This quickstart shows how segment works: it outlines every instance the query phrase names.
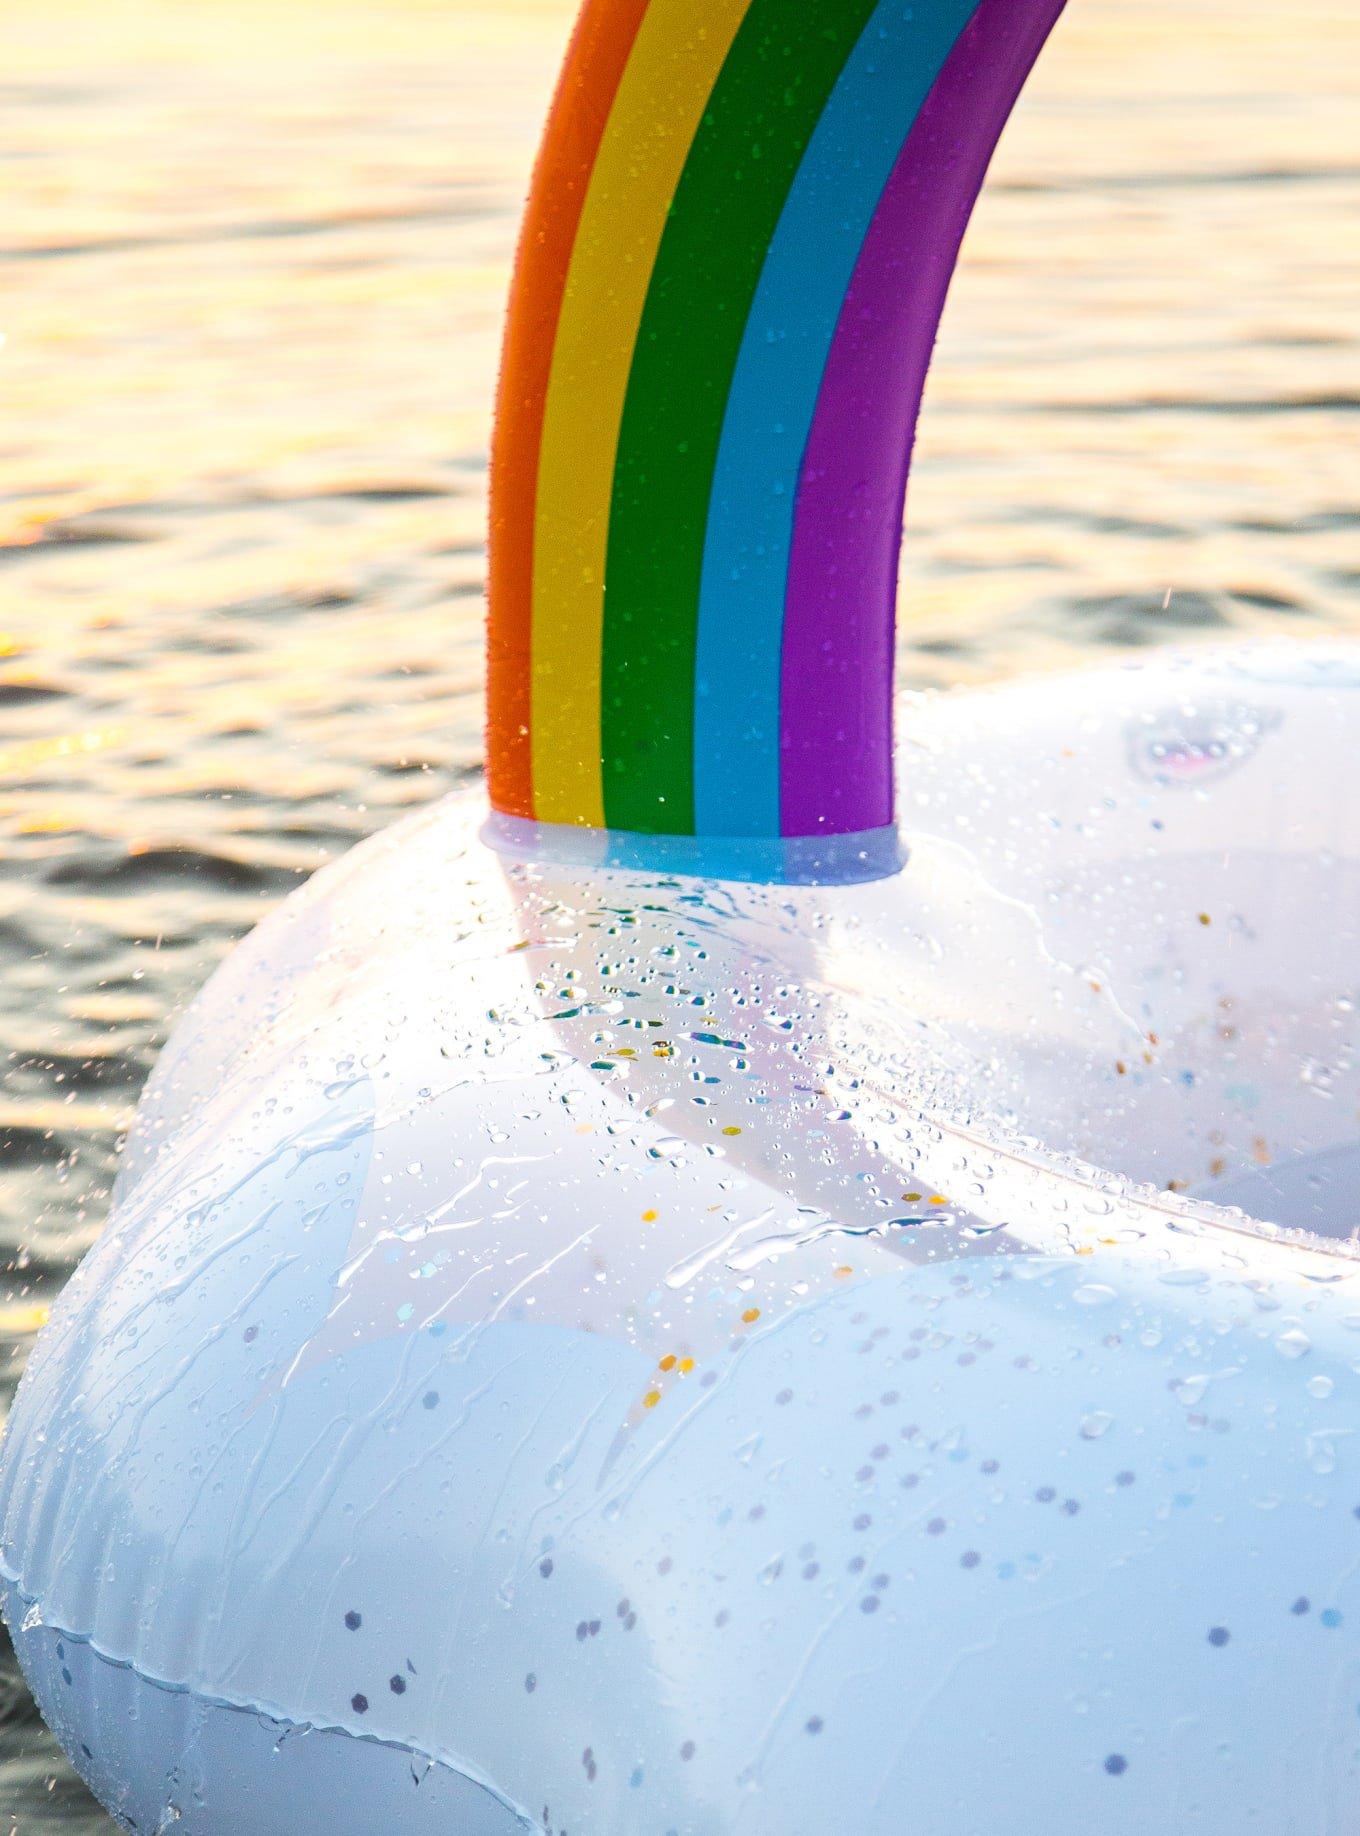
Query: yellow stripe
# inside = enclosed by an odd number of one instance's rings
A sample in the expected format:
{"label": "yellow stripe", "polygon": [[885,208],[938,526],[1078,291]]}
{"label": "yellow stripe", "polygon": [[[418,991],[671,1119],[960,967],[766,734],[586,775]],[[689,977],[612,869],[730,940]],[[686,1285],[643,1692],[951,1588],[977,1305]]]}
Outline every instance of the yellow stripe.
{"label": "yellow stripe", "polygon": [[634,345],[667,213],[703,112],[750,0],[652,0],[637,37],[590,180],[569,270],[550,377],[539,461],[533,607],[533,759],[535,814],[541,820],[603,827],[600,714],[604,575],[616,449]]}

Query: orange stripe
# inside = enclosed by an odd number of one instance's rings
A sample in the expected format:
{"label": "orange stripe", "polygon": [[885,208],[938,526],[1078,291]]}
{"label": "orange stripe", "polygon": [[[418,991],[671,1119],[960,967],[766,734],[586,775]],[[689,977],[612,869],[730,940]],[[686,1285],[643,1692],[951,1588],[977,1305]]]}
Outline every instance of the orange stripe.
{"label": "orange stripe", "polygon": [[587,0],[568,50],[535,171],[519,244],[500,373],[490,475],[487,763],[491,802],[500,811],[526,817],[534,815],[531,737],[533,558],[539,455],[555,338],[572,253],[589,182],[612,106],[649,0]]}

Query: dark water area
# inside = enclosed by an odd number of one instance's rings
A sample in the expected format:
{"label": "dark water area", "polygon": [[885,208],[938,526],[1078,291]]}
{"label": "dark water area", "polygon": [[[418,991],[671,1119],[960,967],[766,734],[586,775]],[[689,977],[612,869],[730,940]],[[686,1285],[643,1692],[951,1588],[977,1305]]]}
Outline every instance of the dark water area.
{"label": "dark water area", "polygon": [[[149,1068],[175,1017],[237,939],[321,862],[479,769],[485,464],[500,315],[528,162],[569,19],[562,0],[263,4],[258,0],[18,1],[7,20],[0,149],[7,206],[0,251],[0,1347],[6,1402],[53,1296],[100,1229],[120,1144]],[[1002,146],[947,315],[919,444],[902,589],[903,680],[942,689],[1167,641],[1360,630],[1360,238],[1360,16],[1311,0],[1281,13],[1258,0],[1083,0],[1061,27]],[[0,1836],[111,1828],[65,1766],[7,1657],[0,1665]]]}

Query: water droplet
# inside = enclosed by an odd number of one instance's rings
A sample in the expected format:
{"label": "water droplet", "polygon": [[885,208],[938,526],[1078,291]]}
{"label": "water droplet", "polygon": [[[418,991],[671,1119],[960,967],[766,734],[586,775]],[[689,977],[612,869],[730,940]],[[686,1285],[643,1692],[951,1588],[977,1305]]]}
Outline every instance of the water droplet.
{"label": "water droplet", "polygon": [[685,1152],[687,1143],[681,1138],[676,1136],[662,1136],[650,1145],[647,1151],[651,1158],[661,1160],[673,1160],[681,1158]]}
{"label": "water droplet", "polygon": [[1306,1456],[1310,1470],[1321,1477],[1335,1473],[1337,1462],[1335,1443],[1336,1431],[1316,1431],[1306,1436]]}

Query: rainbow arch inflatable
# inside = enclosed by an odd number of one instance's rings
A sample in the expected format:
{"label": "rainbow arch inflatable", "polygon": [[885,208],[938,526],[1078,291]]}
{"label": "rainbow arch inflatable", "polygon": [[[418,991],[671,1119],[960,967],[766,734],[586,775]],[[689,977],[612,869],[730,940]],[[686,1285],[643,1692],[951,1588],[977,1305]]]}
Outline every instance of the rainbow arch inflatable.
{"label": "rainbow arch inflatable", "polygon": [[[891,632],[906,463],[937,320],[968,212],[1002,122],[1058,9],[1050,0],[589,0],[572,47],[532,197],[512,303],[493,467],[489,816],[479,787],[455,791],[318,874],[233,953],[182,1020],[137,1111],[108,1224],[37,1339],[0,1451],[0,1606],[40,1709],[94,1793],[137,1836],[722,1836],[1344,1836],[1360,1827],[1360,1444],[1351,1429],[1360,1374],[1360,803],[1351,792],[1360,653],[1346,645],[1237,647],[900,705],[904,743],[892,757]],[[909,852],[893,826],[893,765],[911,772]]]}
{"label": "rainbow arch inflatable", "polygon": [[650,834],[723,838],[886,837],[894,820],[891,696],[894,609],[906,470],[935,333],[962,236],[995,142],[1063,0],[703,0],[590,0],[570,50],[530,198],[511,308],[493,452],[487,755],[493,806],[512,818]]}

